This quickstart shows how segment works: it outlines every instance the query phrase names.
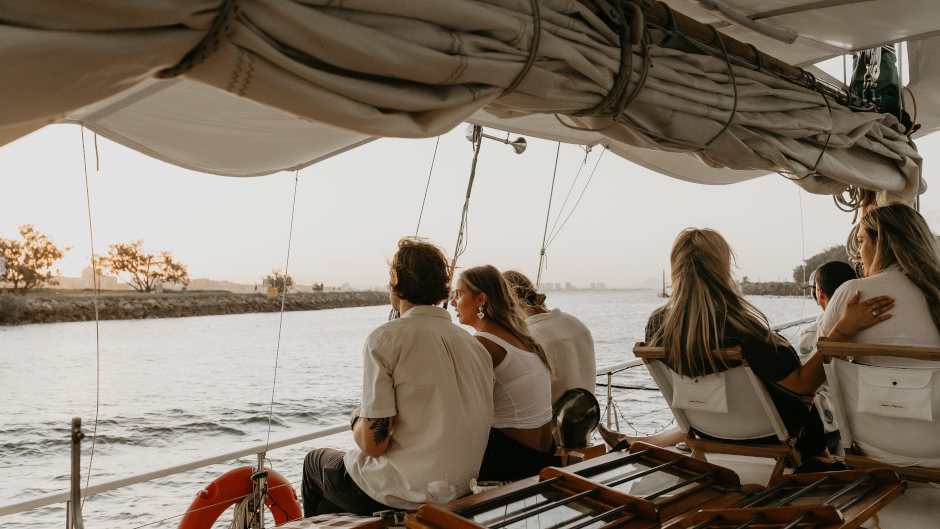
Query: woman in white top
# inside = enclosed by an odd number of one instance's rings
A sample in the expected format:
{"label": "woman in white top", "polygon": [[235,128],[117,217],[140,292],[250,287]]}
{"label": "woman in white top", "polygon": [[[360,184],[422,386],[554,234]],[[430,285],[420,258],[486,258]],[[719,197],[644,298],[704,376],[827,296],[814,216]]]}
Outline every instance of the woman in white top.
{"label": "woman in white top", "polygon": [[[903,204],[892,204],[869,210],[862,218],[857,234],[858,250],[856,256],[862,263],[865,278],[845,282],[833,295],[819,324],[819,336],[828,336],[829,340],[898,345],[940,346],[940,247],[923,217],[911,207]],[[860,362],[886,366],[907,367],[926,364],[915,360],[885,357],[857,358]],[[882,294],[890,302],[859,301],[874,294]],[[937,362],[929,362],[935,367]]]}
{"label": "woman in white top", "polygon": [[506,481],[519,479],[537,474],[542,468],[555,464],[552,438],[551,367],[544,350],[531,334],[509,286],[497,268],[488,265],[466,269],[457,282],[452,303],[456,310],[459,323],[473,327],[477,331],[475,336],[491,355],[495,374],[493,421],[488,444],[481,467],[479,479]]}

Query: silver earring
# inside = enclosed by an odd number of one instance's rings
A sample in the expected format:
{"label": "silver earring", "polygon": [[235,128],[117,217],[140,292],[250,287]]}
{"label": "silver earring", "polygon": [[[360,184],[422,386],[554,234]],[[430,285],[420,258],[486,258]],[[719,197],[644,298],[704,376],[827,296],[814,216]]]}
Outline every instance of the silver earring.
{"label": "silver earring", "polygon": [[478,318],[479,319],[483,320],[485,316],[483,306],[479,306],[476,314]]}

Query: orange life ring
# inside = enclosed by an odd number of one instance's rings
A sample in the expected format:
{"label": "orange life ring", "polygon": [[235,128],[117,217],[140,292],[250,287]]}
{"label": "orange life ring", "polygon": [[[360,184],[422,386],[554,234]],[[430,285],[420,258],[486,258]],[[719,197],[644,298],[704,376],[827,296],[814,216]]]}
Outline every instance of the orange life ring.
{"label": "orange life ring", "polygon": [[[218,477],[203,490],[199,492],[180,522],[179,529],[210,529],[218,518],[225,510],[253,492],[253,484],[251,478],[256,469],[251,466],[244,466],[229,471]],[[302,510],[295,491],[284,476],[273,470],[266,467],[268,493],[266,499],[266,503],[272,514],[277,525],[302,517]]]}

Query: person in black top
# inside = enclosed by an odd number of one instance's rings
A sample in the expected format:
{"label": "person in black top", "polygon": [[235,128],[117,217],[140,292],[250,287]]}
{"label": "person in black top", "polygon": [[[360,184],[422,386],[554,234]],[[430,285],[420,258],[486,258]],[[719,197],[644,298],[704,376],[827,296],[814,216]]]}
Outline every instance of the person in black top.
{"label": "person in black top", "polygon": [[[723,237],[714,230],[688,228],[679,234],[672,248],[671,257],[673,292],[666,305],[654,311],[646,326],[646,344],[665,347],[666,362],[671,369],[684,376],[693,377],[714,373],[735,366],[711,355],[714,350],[740,345],[743,355],[754,372],[764,383],[781,417],[791,435],[798,435],[797,448],[812,470],[825,470],[830,465],[845,466],[832,461],[826,448],[822,425],[818,413],[801,398],[805,394],[807,403],[824,379],[822,370],[803,370],[797,354],[785,339],[772,331],[766,317],[753,305],[744,299],[732,277],[731,268],[734,257],[732,250]],[[659,439],[675,440],[680,432],[674,429],[643,440],[655,442]]]}

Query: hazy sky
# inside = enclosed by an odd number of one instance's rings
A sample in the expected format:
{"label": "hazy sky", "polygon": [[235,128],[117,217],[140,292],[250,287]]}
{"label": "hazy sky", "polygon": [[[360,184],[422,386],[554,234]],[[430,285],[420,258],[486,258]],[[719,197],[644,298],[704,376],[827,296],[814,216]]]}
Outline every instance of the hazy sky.
{"label": "hazy sky", "polygon": [[[852,215],[838,211],[829,196],[810,195],[776,174],[732,186],[703,186],[672,179],[634,165],[607,152],[577,207],[548,249],[543,281],[572,283],[579,286],[602,281],[609,287],[628,287],[659,278],[668,267],[668,251],[677,232],[688,226],[717,228],[738,254],[739,275],[755,280],[787,280],[801,260],[846,239]],[[150,251],[168,250],[189,268],[190,277],[254,283],[273,269],[285,269],[295,173],[249,178],[218,177],[175,168],[98,137],[100,170],[96,170],[92,134],[86,131],[95,252],[105,253],[109,244],[141,239]],[[301,284],[372,286],[387,283],[387,263],[400,236],[414,235],[436,140],[384,139],[300,171],[288,272]],[[73,125],[55,125],[0,148],[0,237],[18,237],[17,226],[30,223],[62,245],[73,247],[61,264],[63,274],[76,277],[89,261],[90,247],[82,162],[81,128]],[[468,248],[458,265],[467,267],[487,263],[536,275],[557,144],[529,137],[529,149],[520,156],[498,142],[484,140],[469,212]],[[472,154],[462,125],[441,137],[420,232],[453,253]],[[586,152],[580,147],[562,144],[550,224],[554,223]],[[940,226],[940,200],[932,190],[922,197],[922,210],[936,232]],[[561,217],[569,213],[601,151],[593,150]],[[921,153],[936,150],[936,138],[919,141]],[[929,184],[934,165],[928,155],[923,172]]]}

